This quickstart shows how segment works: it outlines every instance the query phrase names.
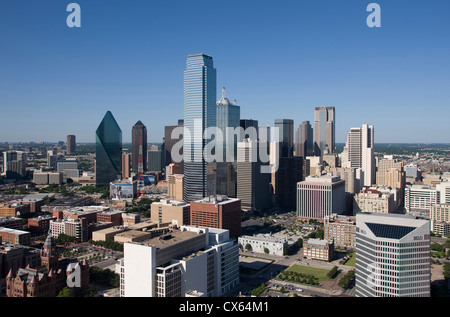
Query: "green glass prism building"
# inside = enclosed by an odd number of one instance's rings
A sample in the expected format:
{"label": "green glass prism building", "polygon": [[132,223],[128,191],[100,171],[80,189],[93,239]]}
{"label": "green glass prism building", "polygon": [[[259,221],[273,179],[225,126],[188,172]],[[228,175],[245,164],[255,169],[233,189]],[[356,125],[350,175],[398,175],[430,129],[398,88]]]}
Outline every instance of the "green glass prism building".
{"label": "green glass prism building", "polygon": [[97,185],[109,185],[109,183],[121,177],[122,143],[122,132],[114,117],[110,111],[108,110],[96,131],[96,167],[95,172]]}

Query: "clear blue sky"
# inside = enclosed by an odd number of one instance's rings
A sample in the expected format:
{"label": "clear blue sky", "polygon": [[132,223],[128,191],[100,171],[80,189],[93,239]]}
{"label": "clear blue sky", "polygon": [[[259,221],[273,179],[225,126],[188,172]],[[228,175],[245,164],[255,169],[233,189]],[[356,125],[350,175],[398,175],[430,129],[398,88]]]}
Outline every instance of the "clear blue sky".
{"label": "clear blue sky", "polygon": [[[247,0],[193,0],[189,1],[159,0],[1,0],[0,5],[0,142],[56,141],[65,140],[66,134],[76,134],[78,142],[95,142],[95,131],[107,110],[111,111],[122,129],[124,142],[130,142],[132,125],[140,119],[148,128],[149,142],[161,142],[163,135],[163,126],[176,124],[183,115],[183,74],[187,54],[205,53],[212,56],[217,73],[217,94],[219,99],[222,85],[226,87],[228,98],[237,100],[241,108],[241,117],[259,120],[260,124],[272,125],[276,118],[292,118],[296,127],[304,120],[313,121],[314,106],[336,106],[336,142],[344,142],[349,129],[366,123],[375,125],[375,142],[450,142],[450,0],[411,1],[401,0],[320,0],[265,1]],[[366,7],[371,1],[381,5],[381,28],[368,28]],[[66,7],[72,1],[81,6],[81,28],[68,28]]]}

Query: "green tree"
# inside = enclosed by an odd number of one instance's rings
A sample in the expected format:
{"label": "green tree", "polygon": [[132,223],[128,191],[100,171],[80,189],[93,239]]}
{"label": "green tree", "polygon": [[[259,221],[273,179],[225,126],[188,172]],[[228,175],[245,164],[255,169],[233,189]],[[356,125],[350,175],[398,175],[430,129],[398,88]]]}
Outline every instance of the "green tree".
{"label": "green tree", "polygon": [[72,289],[67,286],[65,287],[61,290],[57,296],[58,297],[75,297],[75,295],[73,289]]}

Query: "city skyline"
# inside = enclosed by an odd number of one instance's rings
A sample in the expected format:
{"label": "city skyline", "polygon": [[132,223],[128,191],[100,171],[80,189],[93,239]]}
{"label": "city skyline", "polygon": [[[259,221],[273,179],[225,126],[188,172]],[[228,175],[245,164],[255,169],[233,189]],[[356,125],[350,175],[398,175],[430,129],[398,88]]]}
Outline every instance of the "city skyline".
{"label": "city skyline", "polygon": [[[213,57],[217,71],[217,87],[225,87],[241,107],[241,118],[258,120],[260,125],[272,125],[276,118],[293,119],[295,128],[304,121],[314,122],[314,107],[336,107],[336,143],[344,143],[349,129],[366,123],[378,127],[374,143],[448,143],[450,128],[445,122],[450,115],[449,60],[450,45],[447,40],[450,23],[444,14],[450,10],[450,4],[443,1],[423,3],[377,1],[382,9],[382,28],[369,28],[366,24],[366,4],[356,0],[340,3],[329,1],[321,5],[308,1],[289,1],[279,6],[262,2],[229,2],[224,6],[201,1],[195,4],[176,2],[177,11],[172,9],[173,4],[137,2],[135,6],[127,5],[120,1],[111,1],[106,8],[97,3],[78,1],[81,7],[82,28],[72,29],[65,25],[67,4],[56,1],[36,4],[29,1],[5,1],[0,6],[0,29],[5,48],[0,51],[0,59],[6,62],[0,75],[0,107],[3,120],[0,130],[0,142],[58,142],[73,134],[79,143],[95,143],[95,128],[106,112],[111,111],[123,132],[123,143],[131,142],[131,127],[140,119],[148,128],[148,142],[161,143],[164,135],[164,127],[183,117],[183,73],[186,55],[203,53]],[[217,16],[233,22],[225,25],[217,20]],[[193,32],[183,28],[188,23]]]}

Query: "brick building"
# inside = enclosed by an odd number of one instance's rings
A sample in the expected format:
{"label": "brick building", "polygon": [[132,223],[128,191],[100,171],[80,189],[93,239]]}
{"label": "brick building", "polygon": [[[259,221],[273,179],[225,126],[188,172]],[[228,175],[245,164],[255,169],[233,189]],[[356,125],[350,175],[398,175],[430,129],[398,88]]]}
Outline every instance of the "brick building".
{"label": "brick building", "polygon": [[[48,236],[44,244],[40,254],[41,260],[41,265],[35,268],[28,267],[19,269],[15,275],[11,269],[6,278],[6,297],[55,297],[66,286],[72,286],[67,284],[67,278],[70,274],[79,272],[75,279],[79,278],[80,286],[74,288],[77,290],[87,288],[89,281],[89,265],[85,259],[82,264],[69,259],[58,259],[58,255],[56,249],[56,244],[52,236]],[[70,267],[77,266],[74,270]]]}
{"label": "brick building", "polygon": [[197,226],[222,229],[226,229],[230,231],[230,236],[241,236],[241,199],[229,198],[226,196],[217,195],[204,198],[190,203],[190,226]]}

